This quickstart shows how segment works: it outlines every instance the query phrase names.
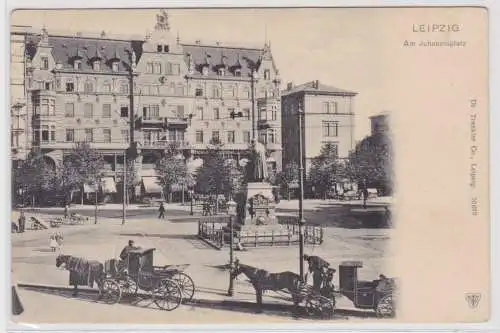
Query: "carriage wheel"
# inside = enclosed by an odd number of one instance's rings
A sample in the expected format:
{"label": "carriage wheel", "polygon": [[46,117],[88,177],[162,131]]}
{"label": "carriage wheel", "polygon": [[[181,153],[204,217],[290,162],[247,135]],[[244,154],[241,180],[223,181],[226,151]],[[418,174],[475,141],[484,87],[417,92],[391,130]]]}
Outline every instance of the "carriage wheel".
{"label": "carriage wheel", "polygon": [[387,294],[382,297],[378,302],[375,309],[375,314],[376,312],[377,317],[384,318],[390,318],[395,316],[395,314],[394,303],[392,294]]}
{"label": "carriage wheel", "polygon": [[109,279],[105,279],[103,282],[101,293],[101,299],[102,299],[108,304],[114,304],[119,302],[121,298],[122,294],[119,283],[113,280]]}
{"label": "carriage wheel", "polygon": [[127,276],[127,277],[119,281],[119,284],[122,291],[122,294],[125,295],[132,296],[137,294],[138,287],[137,284],[131,277]]}
{"label": "carriage wheel", "polygon": [[325,319],[331,319],[334,314],[335,303],[335,299],[329,299],[323,296],[317,295],[310,295],[306,300],[306,310],[308,315]]}
{"label": "carriage wheel", "polygon": [[191,301],[194,295],[195,290],[195,286],[193,281],[191,277],[183,272],[179,272],[172,276],[172,280],[174,280],[178,285],[181,289],[183,297],[183,301],[187,301],[187,302]]}
{"label": "carriage wheel", "polygon": [[172,280],[168,279],[163,279],[159,281],[158,286],[152,293],[153,302],[162,310],[171,311],[177,308],[181,304],[182,300],[182,291],[178,284]]}

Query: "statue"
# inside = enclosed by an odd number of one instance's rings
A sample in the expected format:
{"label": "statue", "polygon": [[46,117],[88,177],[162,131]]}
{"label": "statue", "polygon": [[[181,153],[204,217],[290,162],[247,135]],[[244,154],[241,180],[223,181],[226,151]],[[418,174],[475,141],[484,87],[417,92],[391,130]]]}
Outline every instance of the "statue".
{"label": "statue", "polygon": [[251,170],[247,170],[248,175],[248,182],[261,182],[268,178],[268,172],[266,164],[266,151],[265,146],[261,143],[254,139],[251,141],[252,156],[251,160],[249,164]]}

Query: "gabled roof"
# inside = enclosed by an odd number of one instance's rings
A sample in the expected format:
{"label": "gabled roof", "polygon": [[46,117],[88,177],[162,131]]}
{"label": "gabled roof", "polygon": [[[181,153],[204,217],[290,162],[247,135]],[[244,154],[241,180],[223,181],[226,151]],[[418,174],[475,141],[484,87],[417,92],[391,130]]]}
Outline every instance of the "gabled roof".
{"label": "gabled roof", "polygon": [[[52,48],[52,54],[56,63],[62,63],[62,69],[73,69],[72,60],[77,52],[82,58],[82,70],[92,70],[92,64],[90,60],[98,56],[102,58],[103,64],[100,70],[104,72],[112,72],[112,66],[107,62],[118,55],[120,60],[119,65],[119,71],[128,70],[131,66],[131,53],[133,49],[131,41],[116,40],[92,38],[71,37],[61,36],[49,36],[49,44]],[[29,37],[32,46],[36,46],[41,38],[37,35],[33,35]],[[29,54],[32,56],[35,54]]]}
{"label": "gabled roof", "polygon": [[[221,46],[213,46],[193,44],[183,44],[183,46],[186,62],[188,64],[188,54],[190,54],[195,65],[195,75],[202,75],[198,67],[206,62],[206,54],[212,60],[209,69],[208,76],[218,76],[217,67],[220,63],[223,55],[226,59],[226,63],[230,69],[234,66],[241,65],[241,77],[250,77],[252,67],[255,66],[258,68],[263,51],[262,49],[242,48],[237,48]],[[230,70],[225,74],[232,76],[235,74]]]}
{"label": "gabled roof", "polygon": [[282,91],[282,96],[290,95],[295,93],[314,94],[334,95],[353,96],[357,95],[357,92],[354,92],[338,88],[328,85],[323,84],[317,81],[311,81],[306,83],[296,86],[289,90]]}

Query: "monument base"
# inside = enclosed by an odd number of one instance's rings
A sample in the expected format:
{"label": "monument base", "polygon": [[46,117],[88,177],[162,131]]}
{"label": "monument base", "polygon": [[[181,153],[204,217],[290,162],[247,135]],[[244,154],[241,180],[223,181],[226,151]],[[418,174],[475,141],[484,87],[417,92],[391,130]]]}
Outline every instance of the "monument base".
{"label": "monument base", "polygon": [[247,184],[246,202],[245,203],[246,213],[244,218],[240,220],[242,225],[257,226],[261,227],[271,225],[278,225],[278,221],[275,215],[275,210],[276,206],[272,187],[269,183],[263,182],[255,182]]}

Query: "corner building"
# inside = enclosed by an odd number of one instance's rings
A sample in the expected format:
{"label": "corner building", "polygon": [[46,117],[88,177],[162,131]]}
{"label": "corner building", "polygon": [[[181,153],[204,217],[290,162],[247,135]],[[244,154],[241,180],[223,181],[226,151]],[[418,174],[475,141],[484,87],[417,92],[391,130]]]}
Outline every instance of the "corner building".
{"label": "corner building", "polygon": [[[106,163],[106,175],[101,189],[121,201],[121,186],[124,170],[124,150],[133,143],[137,143],[141,153],[135,164],[141,184],[136,189],[137,196],[157,195],[161,192],[154,169],[155,163],[169,143],[177,142],[184,151],[188,164],[203,157],[211,144],[219,143],[227,158],[239,160],[247,157],[249,141],[254,137],[264,143],[268,150],[268,167],[277,170],[281,169],[281,145],[280,78],[268,43],[261,49],[254,48],[223,46],[219,44],[207,45],[197,42],[191,44],[181,43],[179,37],[171,34],[167,14],[162,11],[152,32],[142,40],[108,36],[104,33],[96,36],[77,34],[73,36],[52,35],[44,28],[40,34],[32,34],[27,37],[25,74],[29,140],[25,148],[39,147],[49,161],[55,165],[70,151],[76,142],[88,142],[103,153]],[[185,190],[177,187],[173,191]]]}
{"label": "corner building", "polygon": [[305,175],[308,175],[313,158],[319,156],[322,146],[328,143],[336,147],[338,158],[343,159],[348,157],[351,150],[355,148],[354,132],[355,124],[354,101],[357,93],[327,85],[315,80],[296,86],[291,83],[287,83],[287,89],[282,92],[283,156],[283,165],[293,162],[299,164],[299,109],[304,112],[304,121],[302,125]]}

